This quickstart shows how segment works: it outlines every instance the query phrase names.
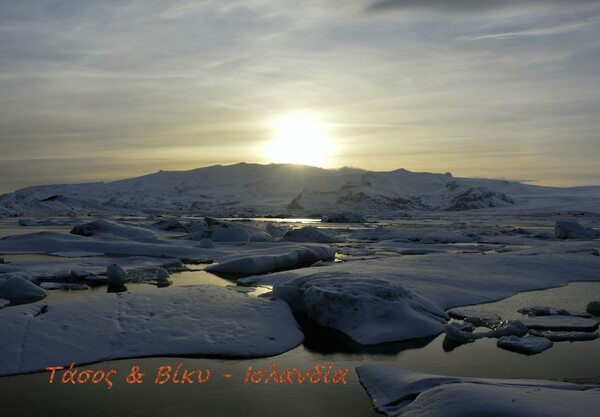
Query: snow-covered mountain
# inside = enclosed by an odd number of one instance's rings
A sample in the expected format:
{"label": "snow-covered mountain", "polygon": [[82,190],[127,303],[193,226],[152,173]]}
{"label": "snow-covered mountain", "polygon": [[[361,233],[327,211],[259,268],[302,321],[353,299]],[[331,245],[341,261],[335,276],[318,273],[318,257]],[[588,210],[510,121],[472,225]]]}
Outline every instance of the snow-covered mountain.
{"label": "snow-covered mountain", "polygon": [[0,216],[118,215],[162,213],[201,214],[301,214],[348,211],[433,210],[453,211],[496,208],[501,209],[541,208],[561,210],[576,210],[600,212],[600,187],[557,188],[533,186],[511,181],[454,177],[450,174],[416,173],[401,169],[389,172],[376,172],[350,168],[332,170],[298,165],[276,164],[265,165],[242,163],[228,166],[219,165],[187,171],[163,171],[140,177],[106,183],[69,184],[28,187],[0,196]]}

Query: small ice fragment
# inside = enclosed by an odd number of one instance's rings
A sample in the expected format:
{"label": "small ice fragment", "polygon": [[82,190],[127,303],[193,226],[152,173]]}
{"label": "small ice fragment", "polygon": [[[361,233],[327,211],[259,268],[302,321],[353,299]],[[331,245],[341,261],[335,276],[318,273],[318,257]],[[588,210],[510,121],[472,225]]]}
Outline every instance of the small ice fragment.
{"label": "small ice fragment", "polygon": [[556,331],[543,331],[531,329],[529,332],[530,335],[535,336],[544,337],[554,342],[569,341],[585,341],[594,340],[598,338],[600,334],[593,332],[578,332]]}
{"label": "small ice fragment", "polygon": [[595,300],[597,301],[592,301],[587,305],[586,310],[589,314],[596,316],[600,316],[600,300]]}
{"label": "small ice fragment", "polygon": [[526,354],[535,354],[540,353],[552,347],[554,343],[548,339],[543,337],[531,336],[522,337],[514,336],[504,336],[497,340],[497,346],[503,349]]}

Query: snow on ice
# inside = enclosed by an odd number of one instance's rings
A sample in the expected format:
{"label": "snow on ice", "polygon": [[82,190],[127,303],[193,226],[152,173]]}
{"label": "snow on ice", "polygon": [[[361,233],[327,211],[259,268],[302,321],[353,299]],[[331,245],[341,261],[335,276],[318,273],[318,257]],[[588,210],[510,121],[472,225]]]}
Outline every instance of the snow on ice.
{"label": "snow on ice", "polygon": [[301,245],[295,244],[283,244],[278,246],[254,252],[248,255],[236,256],[226,259],[219,263],[207,266],[203,269],[209,272],[252,275],[313,264],[319,261],[333,260],[336,252],[331,248],[327,246],[310,244]]}
{"label": "snow on ice", "polygon": [[376,410],[390,417],[463,417],[467,416],[538,417],[579,417],[596,415],[600,405],[600,386],[582,385],[535,380],[513,380],[441,376],[379,365],[366,365],[356,368],[361,383],[366,390]]}
{"label": "snow on ice", "polygon": [[47,296],[47,292],[40,287],[34,284],[29,280],[27,275],[21,274],[2,274],[0,277],[0,299],[8,300],[12,304],[16,304],[27,303],[40,300]]}
{"label": "snow on ice", "polygon": [[515,335],[505,336],[498,339],[497,346],[503,349],[526,354],[537,354],[549,349],[553,346],[553,342],[547,338],[538,336],[530,335],[524,337],[520,337]]}
{"label": "snow on ice", "polygon": [[595,331],[598,327],[598,321],[591,319],[574,316],[550,315],[552,316],[540,316],[524,319],[523,322],[528,328],[539,330],[570,331]]}
{"label": "snow on ice", "polygon": [[211,284],[186,287],[169,288],[147,293],[105,294],[66,299],[47,304],[33,304],[4,308],[0,312],[0,375],[5,375],[40,371],[51,366],[67,366],[72,362],[79,364],[108,360],[144,356],[195,355],[225,357],[262,357],[278,354],[293,348],[302,342],[303,336],[287,304],[282,301],[251,297]]}
{"label": "snow on ice", "polygon": [[[306,268],[241,279],[240,283],[246,285],[274,285],[273,293],[275,297],[282,297],[292,305],[295,310],[304,311],[319,324],[329,323],[361,343],[378,343],[382,341],[401,340],[440,334],[444,321],[433,323],[430,316],[431,311],[464,305],[495,301],[522,291],[560,286],[576,280],[600,281],[597,271],[600,266],[600,258],[588,255],[540,254],[535,257],[504,254],[482,256],[447,254],[433,254],[419,257],[393,257],[331,265],[326,268]],[[351,320],[341,320],[344,314],[352,313],[351,302],[362,303],[355,300],[358,293],[366,300],[373,300],[374,306],[379,302],[377,294],[382,285],[391,289],[400,288],[420,299],[427,300],[427,308],[409,308],[410,302],[399,303],[398,310],[389,314],[402,324],[395,335],[387,330],[388,310],[365,308]],[[350,325],[344,325],[343,321],[356,324],[359,330],[365,322],[371,325],[370,334],[364,335]],[[309,298],[312,282],[318,290],[315,294],[324,293],[323,297]],[[328,280],[335,282],[336,277],[345,277],[336,288],[328,288]],[[421,320],[431,324],[421,327],[413,325]],[[554,317],[581,318],[564,316],[548,316],[548,320]]]}
{"label": "snow on ice", "polygon": [[428,336],[439,333],[448,316],[441,308],[430,301],[405,289],[401,286],[387,281],[350,273],[332,273],[325,271],[317,274],[301,277],[286,283],[276,283],[273,289],[273,297],[285,300],[295,313],[303,314],[320,325],[340,330],[361,344],[374,344]]}

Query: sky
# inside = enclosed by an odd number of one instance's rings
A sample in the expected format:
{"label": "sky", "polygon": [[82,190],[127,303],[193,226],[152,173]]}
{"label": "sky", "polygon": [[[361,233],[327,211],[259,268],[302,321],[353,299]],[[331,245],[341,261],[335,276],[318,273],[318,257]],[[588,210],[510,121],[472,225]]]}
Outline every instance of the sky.
{"label": "sky", "polygon": [[600,185],[600,0],[257,0],[175,1],[141,0],[0,0],[0,193],[30,185],[111,180],[166,170],[183,170],[216,164],[290,162],[304,162],[329,168],[348,166],[381,171],[402,168],[414,171],[447,172],[460,176],[514,179],[542,185]]}

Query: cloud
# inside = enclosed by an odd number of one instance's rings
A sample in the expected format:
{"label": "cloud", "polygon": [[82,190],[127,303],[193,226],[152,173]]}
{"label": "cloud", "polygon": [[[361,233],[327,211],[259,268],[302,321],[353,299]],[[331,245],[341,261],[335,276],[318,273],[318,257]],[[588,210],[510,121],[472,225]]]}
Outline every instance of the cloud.
{"label": "cloud", "polygon": [[575,32],[588,29],[599,23],[596,18],[595,20],[584,22],[561,24],[553,26],[536,28],[518,31],[514,31],[481,35],[473,36],[462,36],[457,39],[463,41],[496,40],[507,40],[521,38],[535,37],[559,35]]}
{"label": "cloud", "polygon": [[[545,180],[593,168],[598,155],[600,93],[591,87],[600,81],[600,12],[580,5],[600,4],[592,1],[466,0],[377,1],[307,0],[298,5],[272,0],[230,0],[226,2],[135,0],[59,0],[47,1],[0,2],[0,170],[0,192],[42,182],[87,181],[137,175],[162,169],[182,169],[225,162],[265,162],[261,144],[272,137],[270,120],[299,109],[323,114],[340,144],[336,164],[375,169],[405,168],[426,171],[460,171],[462,175],[515,176]],[[366,3],[376,10],[434,10],[427,19],[379,18],[359,16]],[[521,159],[506,169],[506,157],[518,154]],[[547,165],[554,171],[537,172]],[[541,148],[545,154],[531,154]],[[554,7],[528,7],[549,4]]]}
{"label": "cloud", "polygon": [[435,10],[445,12],[454,12],[458,13],[473,12],[481,12],[516,5],[522,6],[533,5],[562,4],[566,6],[577,4],[596,4],[600,3],[598,0],[456,0],[452,1],[446,0],[378,0],[366,7],[366,12],[380,12],[394,10],[406,10],[410,9],[421,10]]}

